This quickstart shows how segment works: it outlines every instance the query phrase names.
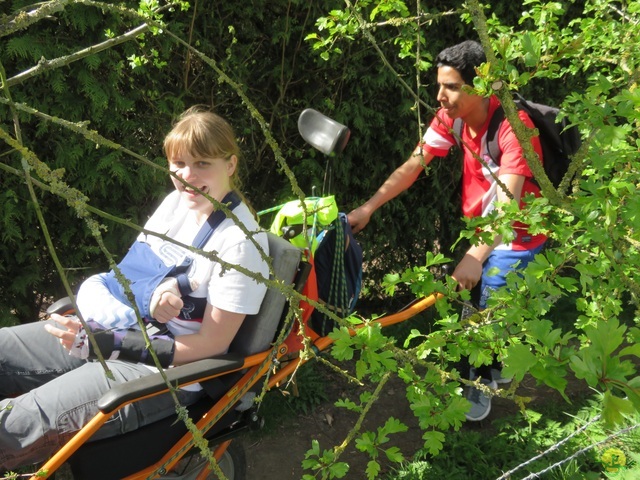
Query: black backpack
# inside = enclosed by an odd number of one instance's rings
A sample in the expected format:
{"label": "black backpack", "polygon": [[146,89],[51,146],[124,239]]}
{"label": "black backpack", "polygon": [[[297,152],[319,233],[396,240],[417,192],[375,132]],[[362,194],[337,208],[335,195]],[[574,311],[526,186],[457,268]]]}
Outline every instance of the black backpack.
{"label": "black backpack", "polygon": [[[514,100],[517,107],[527,113],[538,130],[542,149],[544,170],[554,187],[558,188],[569,167],[572,156],[579,150],[581,143],[581,139],[579,131],[575,125],[570,126],[566,117],[558,122],[559,109],[554,107],[525,100],[520,94],[514,93]],[[494,113],[490,121],[487,132],[487,152],[496,164],[500,166],[501,151],[498,142],[498,129],[505,118],[504,109],[500,106]],[[462,131],[462,119],[454,120],[453,130],[460,136]],[[457,137],[456,142],[460,148],[460,142]]]}

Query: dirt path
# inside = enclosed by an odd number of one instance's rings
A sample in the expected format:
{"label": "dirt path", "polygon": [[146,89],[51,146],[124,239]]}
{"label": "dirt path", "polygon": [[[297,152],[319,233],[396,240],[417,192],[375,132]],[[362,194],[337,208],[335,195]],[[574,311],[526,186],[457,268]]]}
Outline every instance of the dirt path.
{"label": "dirt path", "polygon": [[[273,430],[263,435],[257,434],[246,437],[242,440],[245,448],[247,460],[247,480],[272,480],[301,479],[304,472],[300,464],[310,447],[312,439],[318,440],[322,449],[329,449],[342,443],[356,421],[356,415],[343,408],[335,407],[334,402],[351,387],[342,384],[333,377],[334,382],[330,382],[328,386],[330,400],[315,408],[312,413],[295,416],[282,422]],[[399,419],[409,427],[407,432],[393,435],[393,444],[398,446],[406,457],[410,458],[422,445],[422,433],[404,395],[404,384],[397,379],[389,382],[379,400],[370,413],[362,430],[374,430],[392,416]],[[462,428],[491,432],[492,422],[500,418],[517,414],[517,408],[513,402],[495,397],[492,403],[492,414],[482,422],[466,423]],[[565,403],[557,392],[536,385],[535,379],[528,377],[521,383],[519,394],[532,398],[532,405],[550,402]],[[342,458],[351,466],[345,480],[361,480],[366,478],[365,471],[369,458],[357,450],[352,442],[344,453]],[[577,382],[571,395],[584,395],[586,387]],[[385,458],[380,458],[384,472],[389,472],[391,467]],[[352,390],[350,394],[351,398],[357,397],[357,393]]]}
{"label": "dirt path", "polygon": [[[255,480],[300,479],[304,473],[301,464],[306,452],[310,449],[312,439],[318,440],[322,449],[328,449],[341,444],[358,419],[355,414],[343,408],[334,407],[333,403],[338,397],[314,409],[312,413],[295,417],[292,421],[279,425],[275,431],[259,438],[245,438],[244,443],[247,459],[247,480]],[[412,455],[422,444],[421,438],[422,434],[410,409],[401,386],[391,385],[383,394],[366,420],[363,431],[376,428],[381,425],[391,416],[401,419],[410,428],[407,432],[395,435],[394,439],[406,455]],[[352,441],[341,457],[350,464],[350,472],[344,479],[361,480],[366,477],[363,473],[369,458],[357,450]]]}

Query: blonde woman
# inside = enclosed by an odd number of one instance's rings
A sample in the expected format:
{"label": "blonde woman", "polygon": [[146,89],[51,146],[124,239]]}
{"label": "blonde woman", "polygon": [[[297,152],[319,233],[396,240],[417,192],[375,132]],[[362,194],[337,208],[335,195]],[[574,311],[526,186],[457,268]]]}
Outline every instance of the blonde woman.
{"label": "blonde woman", "polygon": [[[238,265],[267,277],[269,270],[263,256],[269,253],[266,234],[261,232],[253,214],[237,190],[239,151],[233,130],[225,120],[209,111],[192,107],[183,114],[166,137],[164,146],[175,189],[164,200],[145,226],[146,230],[164,235],[190,246],[216,211],[208,197],[232,206],[233,216],[244,225],[242,229],[232,218],[223,217],[202,248],[206,251],[215,251],[225,266],[151,234],[141,234],[137,241],[168,265],[181,266],[188,287],[185,292],[172,280],[163,282],[154,292],[147,321],[165,329],[152,338],[152,344],[163,366],[184,364],[226,352],[246,316],[257,313],[267,287],[228,265]],[[53,316],[47,321],[0,329],[0,399],[0,455],[0,471],[45,460],[94,416],[98,399],[113,385],[151,374],[155,371],[135,319],[135,313],[128,301],[115,295],[112,275],[104,273],[86,279],[78,293],[78,307],[97,339],[115,380],[108,379],[101,365],[91,361],[95,356],[80,322],[74,317]],[[92,441],[128,432],[173,414],[176,408],[168,395],[161,395],[126,407],[120,415],[105,424]],[[205,394],[197,386],[177,392],[181,403],[188,406]]]}

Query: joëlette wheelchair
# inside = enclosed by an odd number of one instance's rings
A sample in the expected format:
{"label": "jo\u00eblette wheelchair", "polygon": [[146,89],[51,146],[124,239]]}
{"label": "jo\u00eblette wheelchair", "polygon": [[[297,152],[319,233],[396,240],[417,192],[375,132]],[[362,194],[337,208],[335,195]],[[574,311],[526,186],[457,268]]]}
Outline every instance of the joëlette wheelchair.
{"label": "jo\u00eblette wheelchair", "polygon": [[[286,312],[286,297],[276,288],[269,288],[258,315],[247,317],[232,344],[228,354],[168,369],[164,371],[170,384],[182,386],[200,381],[208,395],[187,410],[206,440],[224,475],[230,480],[244,479],[245,473],[244,450],[230,442],[250,429],[259,428],[261,420],[254,405],[247,409],[237,408],[245,397],[262,390],[267,372],[277,366],[277,372],[268,378],[267,390],[281,383],[306,361],[297,355],[300,350],[290,349],[293,335],[279,344],[274,344]],[[102,424],[126,405],[168,391],[165,380],[157,373],[115,387],[104,395],[98,403],[100,412],[44,465],[36,478],[49,478],[67,461],[76,480],[157,479],[175,479],[190,480],[219,478],[210,469],[208,461],[194,445],[194,438],[182,421],[173,416],[126,434],[93,442],[87,442]],[[274,278],[292,284],[297,291],[301,291],[311,270],[310,264],[301,260],[301,250],[276,235],[269,233],[269,247],[273,262]],[[431,296],[416,300],[403,309],[375,320],[384,327],[407,320],[434,304],[437,298]],[[305,329],[315,351],[322,352],[332,345],[333,341],[329,336],[320,337],[311,330]],[[69,313],[70,301],[65,298],[49,307],[49,313]],[[289,361],[280,365],[279,360],[286,355]],[[311,312],[306,309],[303,318]]]}
{"label": "jo\u00eblette wheelchair", "polygon": [[[245,319],[227,354],[164,370],[170,385],[181,386],[200,382],[208,395],[187,409],[190,416],[214,448],[216,457],[223,472],[229,480],[243,477],[244,462],[239,463],[227,449],[230,439],[259,421],[253,408],[239,408],[242,399],[251,406],[251,396],[262,389],[265,374],[277,358],[285,354],[286,346],[276,350],[271,346],[283,316],[287,298],[276,287],[268,289],[258,313]],[[68,462],[75,479],[98,480],[102,479],[175,478],[184,479],[215,478],[198,475],[208,463],[206,459],[198,457],[196,448],[186,460],[183,456],[193,446],[194,440],[183,422],[173,416],[126,434],[93,442],[87,442],[99,427],[126,405],[168,391],[167,382],[157,373],[114,387],[101,398],[98,404],[100,412],[40,469],[45,474],[36,478],[46,478],[58,469],[64,462]],[[301,261],[301,250],[279,237],[268,233],[269,249],[272,260],[273,279],[301,290],[309,273],[310,265]],[[71,314],[69,299],[62,299],[51,306],[47,313]]]}
{"label": "jo\u00eblette wheelchair", "polygon": [[[245,319],[227,354],[164,370],[167,381],[159,373],[118,385],[105,394],[98,402],[99,413],[45,463],[31,479],[53,477],[63,464],[68,463],[75,480],[158,479],[175,479],[190,480],[218,478],[206,457],[201,456],[194,437],[182,421],[175,415],[123,435],[95,441],[89,441],[94,433],[109,419],[125,406],[168,391],[167,380],[174,387],[200,383],[208,394],[197,403],[188,407],[189,416],[202,434],[222,473],[230,480],[244,479],[246,467],[243,449],[231,442],[249,429],[259,427],[261,422],[253,397],[264,389],[270,389],[284,381],[310,357],[298,355],[302,348],[301,340],[291,322],[284,322],[290,303],[278,287],[269,287],[258,314]],[[272,233],[268,233],[270,255],[272,259],[272,279],[303,293],[314,301],[312,281],[306,282],[309,277],[314,278],[312,264],[303,259],[301,249]],[[299,130],[307,142],[327,155],[341,151],[348,140],[348,129],[315,111],[306,110],[299,118]],[[438,297],[431,296],[416,300],[399,311],[373,320],[383,327],[405,321],[434,304]],[[325,350],[334,342],[329,336],[321,336],[306,327],[305,332],[316,354]],[[54,303],[46,313],[73,314],[69,298]],[[304,325],[314,308],[303,299],[300,305],[302,313],[299,319]],[[288,362],[279,362],[285,355]]]}

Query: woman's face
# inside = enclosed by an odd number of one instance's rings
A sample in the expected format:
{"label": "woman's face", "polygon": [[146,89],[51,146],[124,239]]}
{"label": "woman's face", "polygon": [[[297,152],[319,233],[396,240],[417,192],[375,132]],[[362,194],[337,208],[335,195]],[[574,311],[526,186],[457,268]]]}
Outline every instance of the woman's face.
{"label": "woman's face", "polygon": [[237,157],[233,154],[229,159],[217,158],[194,158],[188,153],[183,153],[169,159],[169,169],[191,186],[186,186],[172,176],[172,181],[176,189],[180,192],[183,199],[187,202],[188,208],[196,212],[200,222],[207,218],[213,210],[213,204],[199,192],[194,189],[194,187],[216,200],[221,201],[232,188],[230,179],[235,171],[237,164]]}

